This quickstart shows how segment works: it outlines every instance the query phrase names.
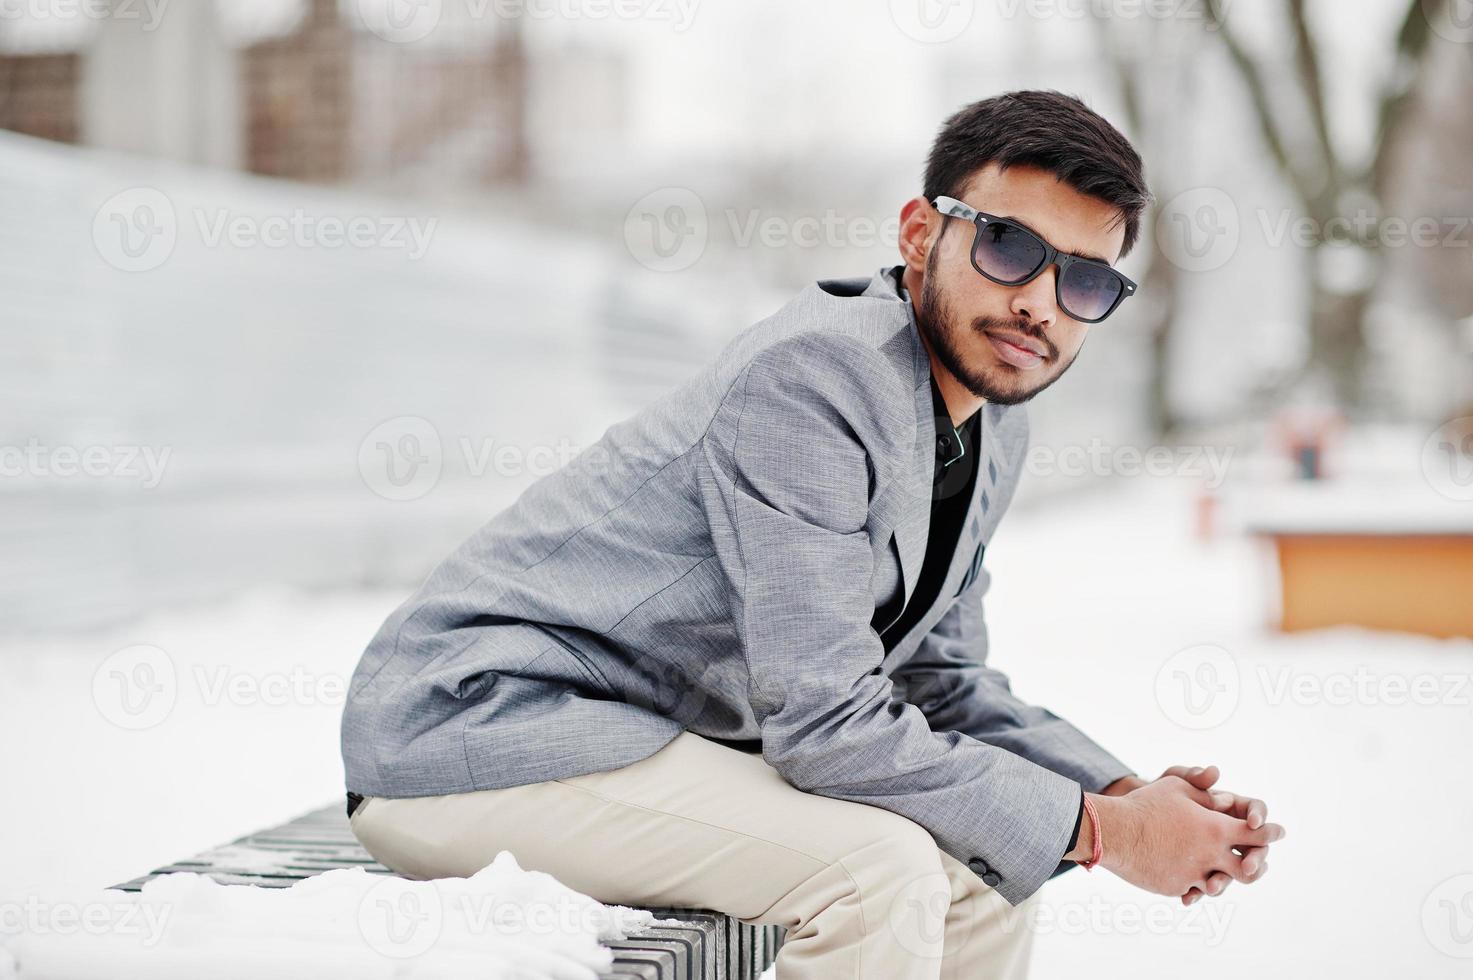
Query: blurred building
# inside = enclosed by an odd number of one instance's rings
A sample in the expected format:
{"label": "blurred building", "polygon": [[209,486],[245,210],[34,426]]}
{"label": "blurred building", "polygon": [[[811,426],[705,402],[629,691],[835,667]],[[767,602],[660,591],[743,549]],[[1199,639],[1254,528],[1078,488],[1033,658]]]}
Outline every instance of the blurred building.
{"label": "blurred building", "polygon": [[351,6],[332,0],[289,0],[260,6],[203,2],[169,5],[157,23],[134,17],[76,18],[60,31],[49,22],[7,16],[0,27],[0,128],[47,139],[317,183],[419,176],[445,184],[472,186],[521,181],[528,175],[527,62],[519,18],[475,18],[437,30],[446,40],[396,44],[374,33]]}

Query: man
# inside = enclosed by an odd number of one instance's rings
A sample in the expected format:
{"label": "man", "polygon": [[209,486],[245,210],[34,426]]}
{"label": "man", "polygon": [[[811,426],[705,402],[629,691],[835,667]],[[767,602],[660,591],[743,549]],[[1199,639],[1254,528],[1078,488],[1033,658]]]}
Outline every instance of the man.
{"label": "man", "polygon": [[1026,972],[1030,933],[1013,910],[1073,862],[1099,863],[1140,887],[1190,902],[1263,874],[1266,846],[1283,835],[1257,800],[1212,790],[1217,770],[1176,768],[1148,783],[1060,717],[1020,701],[986,660],[984,550],[1018,483],[1028,437],[1022,404],[1056,380],[1077,356],[1090,324],[1109,316],[1135,287],[1112,267],[1134,244],[1148,196],[1138,155],[1118,131],[1076,99],[1051,92],[1015,92],[969,105],[946,122],[929,156],[923,193],[902,208],[901,265],[865,279],[821,281],[739,336],[698,377],[620,423],[563,469],[540,479],[443,562],[374,637],[354,677],[342,733],[352,826],[368,851],[392,869],[418,878],[472,874],[506,848],[523,864],[607,903],[704,907],[788,929],[777,963],[782,979],[1016,976]]}

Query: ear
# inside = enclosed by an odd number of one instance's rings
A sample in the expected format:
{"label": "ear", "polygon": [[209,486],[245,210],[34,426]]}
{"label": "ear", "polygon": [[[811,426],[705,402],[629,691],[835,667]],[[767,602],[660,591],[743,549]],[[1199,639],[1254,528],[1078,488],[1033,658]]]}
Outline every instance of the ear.
{"label": "ear", "polygon": [[901,210],[898,244],[901,257],[907,268],[919,274],[923,272],[930,249],[939,233],[941,224],[945,220],[924,197],[917,196],[907,201]]}

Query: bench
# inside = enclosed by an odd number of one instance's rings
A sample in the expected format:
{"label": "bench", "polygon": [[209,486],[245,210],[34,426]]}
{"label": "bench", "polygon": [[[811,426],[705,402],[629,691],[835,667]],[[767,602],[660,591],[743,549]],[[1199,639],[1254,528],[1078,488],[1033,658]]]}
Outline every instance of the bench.
{"label": "bench", "polygon": [[[741,922],[725,914],[701,909],[650,908],[659,918],[680,920],[684,925],[652,927],[625,940],[606,943],[614,951],[614,965],[603,977],[636,980],[756,980],[774,960],[785,930],[777,925],[758,926]],[[337,868],[362,868],[369,872],[387,875],[392,872],[375,862],[354,838],[341,804],[307,813],[280,826],[266,829],[113,887],[136,892],[153,877],[178,871],[204,874],[224,884],[287,887],[303,879]]]}

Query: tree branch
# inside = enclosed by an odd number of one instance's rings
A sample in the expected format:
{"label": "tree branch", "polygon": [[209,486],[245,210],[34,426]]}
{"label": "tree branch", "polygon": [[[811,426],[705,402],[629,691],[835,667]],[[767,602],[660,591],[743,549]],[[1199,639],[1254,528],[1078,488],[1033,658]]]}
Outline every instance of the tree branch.
{"label": "tree branch", "polygon": [[1263,139],[1281,171],[1286,175],[1296,192],[1307,205],[1312,198],[1312,188],[1296,167],[1279,132],[1271,107],[1266,83],[1260,70],[1240,41],[1227,26],[1218,8],[1220,0],[1207,0],[1206,12],[1246,87],[1255,111]]}

